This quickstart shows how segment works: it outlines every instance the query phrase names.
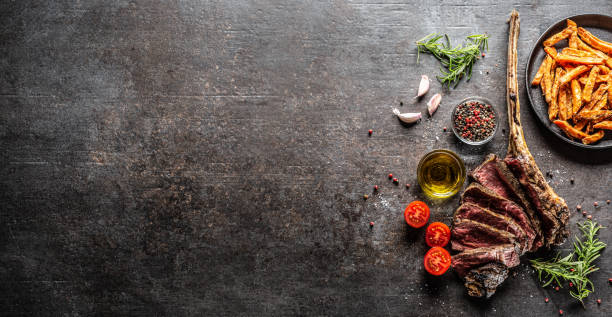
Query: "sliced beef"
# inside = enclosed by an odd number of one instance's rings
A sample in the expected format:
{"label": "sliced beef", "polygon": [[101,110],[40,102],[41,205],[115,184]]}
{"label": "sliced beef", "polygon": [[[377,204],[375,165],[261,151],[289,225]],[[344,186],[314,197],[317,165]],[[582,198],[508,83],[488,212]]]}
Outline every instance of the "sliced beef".
{"label": "sliced beef", "polygon": [[468,250],[452,256],[451,265],[460,277],[465,278],[471,269],[481,266],[488,263],[495,262],[500,263],[510,268],[514,267],[520,264],[519,254],[518,253],[515,245],[511,244],[504,244],[491,247],[485,247]]}
{"label": "sliced beef", "polygon": [[486,209],[511,218],[518,224],[528,237],[531,244],[530,251],[536,251],[542,244],[538,237],[536,229],[540,229],[539,227],[535,227],[528,216],[521,207],[512,201],[509,200],[498,195],[492,191],[477,183],[471,183],[466,189],[462,195],[462,203],[471,203],[476,204]]}
{"label": "sliced beef", "polygon": [[529,162],[518,157],[512,156],[508,156],[505,160],[505,162],[516,177],[529,196],[542,222],[542,232],[546,238],[544,242],[546,246],[562,244],[570,233],[567,224],[569,217],[569,210],[564,200],[555,193],[546,182],[536,166],[535,170]]}
{"label": "sliced beef", "polygon": [[497,287],[503,283],[508,276],[509,269],[506,265],[496,262],[492,262],[471,270],[465,277],[465,282],[464,284],[467,289],[470,296],[477,297],[483,297],[490,298],[495,292]]}
{"label": "sliced beef", "polygon": [[521,254],[522,254],[529,250],[534,239],[530,239],[522,228],[510,217],[497,213],[491,211],[478,205],[469,202],[463,204],[454,212],[454,220],[463,219],[467,219],[488,225],[499,230],[508,232],[514,235],[520,244]]}
{"label": "sliced beef", "polygon": [[488,225],[467,219],[454,219],[451,231],[451,249],[458,251],[462,251],[482,247],[488,247],[503,244],[518,244],[516,237],[509,232],[500,230]]}

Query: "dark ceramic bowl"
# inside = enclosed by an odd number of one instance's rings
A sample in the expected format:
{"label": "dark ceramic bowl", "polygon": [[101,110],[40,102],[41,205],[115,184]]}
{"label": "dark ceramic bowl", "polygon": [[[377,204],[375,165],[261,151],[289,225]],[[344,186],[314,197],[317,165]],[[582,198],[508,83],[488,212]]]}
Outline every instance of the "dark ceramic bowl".
{"label": "dark ceramic bowl", "polygon": [[[612,133],[608,130],[603,139],[594,144],[587,145],[569,138],[553,123],[548,119],[548,106],[542,93],[539,86],[531,86],[531,81],[537,72],[540,65],[546,55],[543,49],[542,43],[550,36],[562,30],[566,27],[566,19],[563,19],[550,27],[542,34],[532,49],[527,63],[525,80],[527,93],[531,106],[539,120],[543,125],[555,135],[564,141],[577,147],[588,149],[595,149],[599,150],[612,148]],[[612,42],[612,17],[598,14],[584,14],[566,18],[575,21],[579,27],[583,27],[601,39],[607,41]],[[563,47],[567,47],[567,39],[557,43],[557,48]]]}

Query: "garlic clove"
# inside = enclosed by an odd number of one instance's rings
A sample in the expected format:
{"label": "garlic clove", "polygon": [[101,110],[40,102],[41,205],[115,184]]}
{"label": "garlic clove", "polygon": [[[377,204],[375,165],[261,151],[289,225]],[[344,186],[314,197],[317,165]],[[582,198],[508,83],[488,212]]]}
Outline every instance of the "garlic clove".
{"label": "garlic clove", "polygon": [[438,93],[433,96],[432,97],[427,104],[428,108],[429,115],[432,116],[434,112],[438,109],[442,97],[441,94]]}
{"label": "garlic clove", "polygon": [[418,92],[416,98],[420,97],[424,95],[428,92],[430,85],[429,79],[427,75],[422,75],[418,90]]}
{"label": "garlic clove", "polygon": [[394,114],[397,115],[400,120],[405,123],[413,123],[417,121],[422,118],[422,116],[420,112],[416,113],[400,113],[400,111],[396,108],[394,108],[393,111]]}

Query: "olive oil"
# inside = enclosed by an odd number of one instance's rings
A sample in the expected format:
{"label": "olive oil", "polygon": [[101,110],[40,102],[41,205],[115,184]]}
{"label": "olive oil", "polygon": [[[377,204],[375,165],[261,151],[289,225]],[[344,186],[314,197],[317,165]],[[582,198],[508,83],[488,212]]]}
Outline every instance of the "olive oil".
{"label": "olive oil", "polygon": [[420,186],[425,194],[433,198],[446,198],[455,195],[461,188],[465,180],[466,174],[464,165],[462,161],[454,152],[446,150],[434,150],[423,157],[419,163],[417,171],[417,178]]}

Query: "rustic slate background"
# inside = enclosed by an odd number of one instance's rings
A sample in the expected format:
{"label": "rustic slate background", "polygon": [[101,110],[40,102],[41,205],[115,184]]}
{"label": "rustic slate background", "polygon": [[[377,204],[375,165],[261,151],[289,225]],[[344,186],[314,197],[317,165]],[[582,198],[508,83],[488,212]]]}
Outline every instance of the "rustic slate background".
{"label": "rustic slate background", "polygon": [[[523,1],[512,4],[495,1],[335,1],[16,1],[0,1],[0,308],[2,315],[108,315],[235,316],[258,315],[527,316],[556,315],[561,308],[569,315],[600,316],[612,314],[611,286],[612,264],[608,249],[598,263],[602,270],[592,275],[596,290],[583,309],[565,293],[539,287],[533,271],[524,263],[490,301],[471,300],[454,274],[432,279],[421,267],[425,248],[422,230],[409,230],[401,218],[404,206],[413,199],[424,199],[416,185],[407,190],[403,184],[416,184],[415,168],[422,153],[439,147],[458,151],[471,169],[489,152],[505,155],[506,135],[501,130],[490,145],[476,150],[459,145],[452,134],[441,129],[449,125],[451,105],[468,96],[481,95],[493,101],[505,121],[504,104],[507,20],[512,7],[521,12],[520,65],[522,112],[528,143],[542,170],[552,172],[552,185],[571,207],[581,203],[598,221],[610,228],[612,207],[603,201],[612,198],[612,153],[584,153],[559,142],[536,122],[525,95],[522,78],[528,53],[540,33],[559,19],[573,14],[611,12],[610,1]],[[447,32],[456,43],[468,34],[487,32],[491,36],[488,55],[475,66],[473,80],[448,91],[434,81],[429,95],[442,90],[443,100],[438,113],[409,128],[401,124],[391,114],[392,107],[425,113],[425,101],[413,100],[420,74],[437,75],[439,64],[430,56],[423,56],[417,65],[414,41],[431,32]],[[449,223],[456,199],[432,203],[432,219]],[[362,200],[375,183],[382,189],[366,201]],[[386,178],[388,172],[398,176],[402,186],[392,185]],[[582,215],[575,211],[570,222],[574,233]],[[612,244],[612,234],[606,229],[600,238]],[[603,298],[600,307],[593,300]]]}

